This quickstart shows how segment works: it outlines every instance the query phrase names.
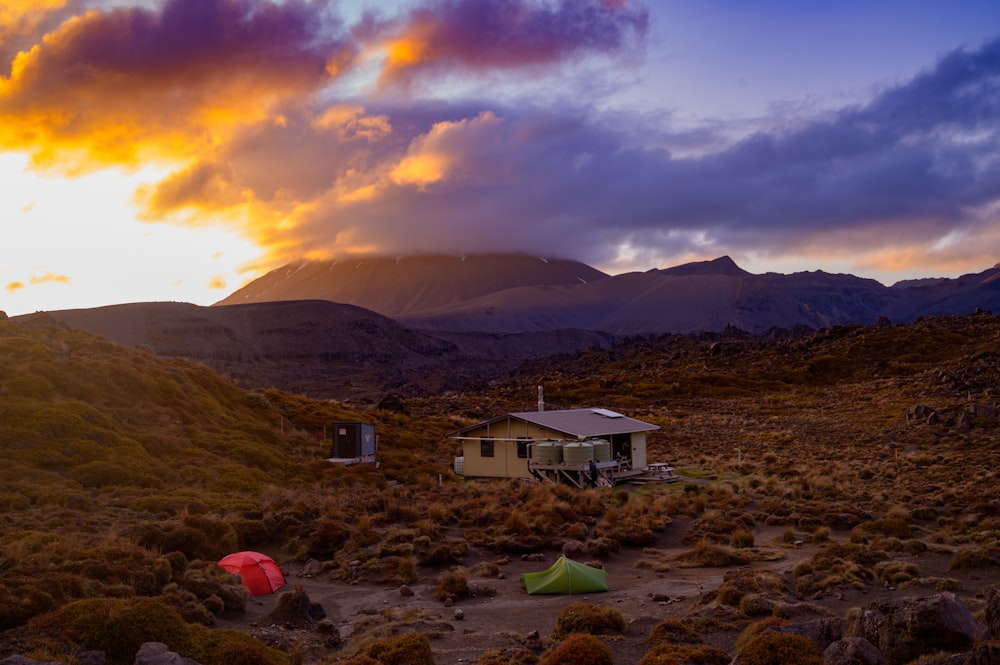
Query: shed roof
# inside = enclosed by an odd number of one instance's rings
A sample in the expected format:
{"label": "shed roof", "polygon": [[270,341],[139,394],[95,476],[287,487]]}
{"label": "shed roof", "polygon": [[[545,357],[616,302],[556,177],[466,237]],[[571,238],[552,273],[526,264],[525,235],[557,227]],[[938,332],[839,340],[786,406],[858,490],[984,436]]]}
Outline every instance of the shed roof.
{"label": "shed roof", "polygon": [[448,435],[453,438],[460,438],[470,431],[511,418],[531,423],[550,430],[576,437],[596,437],[637,432],[659,430],[659,426],[643,422],[606,409],[591,408],[580,409],[515,412],[473,425]]}

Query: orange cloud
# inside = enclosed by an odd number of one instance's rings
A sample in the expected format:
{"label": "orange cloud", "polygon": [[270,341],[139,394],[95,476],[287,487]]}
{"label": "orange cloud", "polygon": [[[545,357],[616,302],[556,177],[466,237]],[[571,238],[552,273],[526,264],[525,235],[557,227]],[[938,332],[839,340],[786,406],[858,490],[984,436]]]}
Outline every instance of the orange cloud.
{"label": "orange cloud", "polygon": [[[29,280],[29,285],[39,285],[49,283],[69,284],[71,280],[68,276],[50,272],[43,275],[33,275]],[[13,294],[23,289],[27,286],[23,281],[13,281],[8,283],[5,288],[8,293]]]}
{"label": "orange cloud", "polygon": [[[384,62],[379,82],[381,86],[396,84],[408,87],[419,72],[431,70],[461,70],[474,71],[511,69],[528,66],[560,64],[582,53],[627,53],[644,42],[649,22],[648,11],[642,6],[627,0],[571,0],[554,4],[515,0],[485,3],[478,0],[447,0],[433,4],[428,3],[413,10],[393,35],[383,40]],[[393,29],[389,26],[383,26],[383,33]]]}
{"label": "orange cloud", "polygon": [[407,154],[391,171],[390,178],[393,183],[399,185],[413,185],[422,190],[429,185],[444,179],[457,170],[459,165],[467,162],[469,173],[477,167],[469,157],[472,151],[482,142],[489,144],[488,137],[484,136],[493,132],[502,121],[492,112],[483,112],[475,118],[453,122],[442,122],[435,124],[427,134],[414,140],[410,145]]}
{"label": "orange cloud", "polygon": [[68,284],[72,281],[68,276],[52,273],[51,272],[38,276],[32,276],[29,282],[33,285],[48,283],[55,283]]}
{"label": "orange cloud", "polygon": [[318,11],[313,5],[264,3],[253,4],[240,0],[172,0],[158,13],[139,7],[90,12],[66,21],[33,47],[16,55],[8,79],[0,79],[0,148],[29,151],[35,166],[73,173],[114,165],[135,166],[147,160],[184,161],[212,149],[242,126],[271,116],[283,102],[309,95],[330,79],[326,66],[331,56],[350,61],[354,46],[321,37],[322,22],[311,12]]}
{"label": "orange cloud", "polygon": [[345,139],[360,138],[368,140],[374,140],[388,136],[392,133],[392,127],[388,117],[384,115],[366,115],[364,107],[359,104],[338,104],[326,109],[312,121],[312,126],[317,129],[337,132],[338,136]]}

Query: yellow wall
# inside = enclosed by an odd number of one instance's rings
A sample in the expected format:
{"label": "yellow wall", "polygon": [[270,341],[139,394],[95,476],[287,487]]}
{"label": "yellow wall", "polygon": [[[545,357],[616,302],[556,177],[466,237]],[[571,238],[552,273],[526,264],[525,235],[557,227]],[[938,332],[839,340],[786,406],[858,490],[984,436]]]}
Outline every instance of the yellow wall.
{"label": "yellow wall", "polygon": [[[562,439],[563,435],[527,422],[507,419],[465,433],[464,436],[474,438],[463,440],[464,475],[472,477],[503,477],[526,478],[530,477],[527,458],[518,458],[517,453],[517,442],[503,439],[526,438],[532,440]],[[479,437],[494,437],[494,458],[482,457]]]}
{"label": "yellow wall", "polygon": [[[471,477],[502,477],[529,478],[528,459],[517,457],[517,441],[503,439],[529,438],[534,442],[546,440],[565,440],[564,434],[543,428],[534,424],[508,418],[489,425],[484,425],[464,434],[468,439],[463,439],[464,475]],[[646,432],[631,433],[632,467],[638,469],[645,468],[647,465]],[[480,438],[494,437],[494,457],[481,457]]]}
{"label": "yellow wall", "polygon": [[517,457],[517,444],[513,441],[494,440],[494,457],[481,457],[480,440],[467,440],[463,442],[464,466],[464,475],[471,477],[501,477],[524,478],[531,477],[528,468],[528,459]]}

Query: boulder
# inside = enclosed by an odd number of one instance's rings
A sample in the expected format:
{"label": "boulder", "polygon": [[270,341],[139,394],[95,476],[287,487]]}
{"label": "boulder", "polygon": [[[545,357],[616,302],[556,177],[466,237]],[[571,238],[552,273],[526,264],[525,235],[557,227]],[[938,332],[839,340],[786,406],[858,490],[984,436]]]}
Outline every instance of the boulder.
{"label": "boulder", "polygon": [[0,665],[63,665],[57,661],[39,661],[19,655],[16,655],[0,659]]}
{"label": "boulder", "polygon": [[987,589],[986,594],[987,601],[984,612],[984,621],[992,640],[1000,640],[1000,584]]}
{"label": "boulder", "polygon": [[994,665],[1000,662],[1000,644],[990,643],[984,643],[977,646],[971,650],[966,652],[950,656],[941,661],[939,665]]}
{"label": "boulder", "polygon": [[879,650],[866,639],[857,637],[847,637],[830,644],[823,653],[823,665],[888,665],[886,658]]}
{"label": "boulder", "polygon": [[862,609],[849,633],[870,642],[883,654],[890,665],[906,663],[923,654],[939,651],[951,652],[966,651],[972,648],[973,644],[988,637],[988,631],[985,625],[976,620],[966,606],[953,593],[945,592],[935,596],[923,598],[906,598],[873,602]]}
{"label": "boulder", "polygon": [[905,419],[907,424],[914,422],[925,422],[930,423],[932,420],[936,421],[939,417],[937,411],[931,407],[921,404],[917,404],[908,408],[905,413]]}
{"label": "boulder", "polygon": [[263,620],[268,623],[280,625],[286,628],[304,628],[314,626],[319,620],[324,619],[327,615],[324,608],[320,603],[311,601],[307,593],[302,588],[297,588],[292,592],[285,592],[280,595],[276,606]]}
{"label": "boulder", "polygon": [[838,618],[818,618],[802,622],[772,627],[771,630],[778,633],[795,634],[809,639],[816,643],[821,651],[825,650],[830,644],[839,640],[843,637],[843,621]]}
{"label": "boulder", "polygon": [[176,653],[169,650],[166,644],[155,642],[149,642],[141,645],[134,659],[134,665],[199,665],[196,661],[183,657]]}

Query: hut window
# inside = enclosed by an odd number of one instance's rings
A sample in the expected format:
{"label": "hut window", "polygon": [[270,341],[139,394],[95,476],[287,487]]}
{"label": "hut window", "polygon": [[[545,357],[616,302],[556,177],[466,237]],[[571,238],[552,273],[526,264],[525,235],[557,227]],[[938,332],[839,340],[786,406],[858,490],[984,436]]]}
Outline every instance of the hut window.
{"label": "hut window", "polygon": [[528,449],[529,439],[520,439],[516,442],[517,446],[517,457],[520,458],[527,459],[529,455],[528,454]]}
{"label": "hut window", "polygon": [[491,439],[480,439],[481,451],[481,457],[494,457],[494,441]]}

